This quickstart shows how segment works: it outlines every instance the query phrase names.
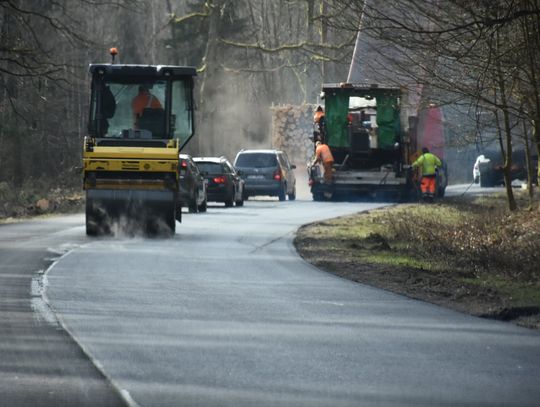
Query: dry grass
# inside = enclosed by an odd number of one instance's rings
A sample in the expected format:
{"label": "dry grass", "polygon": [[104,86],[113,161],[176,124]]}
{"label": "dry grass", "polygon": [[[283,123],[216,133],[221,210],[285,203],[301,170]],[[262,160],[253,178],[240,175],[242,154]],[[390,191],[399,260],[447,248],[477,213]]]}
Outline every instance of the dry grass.
{"label": "dry grass", "polygon": [[540,205],[528,209],[527,197],[520,196],[520,207],[525,208],[511,213],[506,209],[505,196],[501,195],[475,199],[464,197],[449,199],[433,205],[413,204],[396,206],[309,225],[300,229],[295,240],[298,251],[306,260],[323,269],[346,278],[365,283],[477,315],[510,320],[523,325],[540,329]]}
{"label": "dry grass", "polygon": [[385,235],[393,243],[406,242],[402,250],[416,257],[431,258],[438,257],[445,260],[448,265],[469,273],[478,278],[487,273],[501,277],[526,282],[538,282],[540,278],[540,210],[538,206],[533,209],[524,209],[511,213],[507,211],[503,197],[493,197],[492,201],[484,199],[474,201],[454,200],[431,206],[411,206],[390,212],[383,217],[388,217]]}
{"label": "dry grass", "polygon": [[[28,179],[21,188],[15,188],[7,182],[0,182],[0,219],[15,218],[38,215],[46,213],[69,213],[82,210],[84,201],[80,185],[58,185],[51,180],[43,179]],[[47,201],[47,208],[39,207],[38,203],[41,199]]]}

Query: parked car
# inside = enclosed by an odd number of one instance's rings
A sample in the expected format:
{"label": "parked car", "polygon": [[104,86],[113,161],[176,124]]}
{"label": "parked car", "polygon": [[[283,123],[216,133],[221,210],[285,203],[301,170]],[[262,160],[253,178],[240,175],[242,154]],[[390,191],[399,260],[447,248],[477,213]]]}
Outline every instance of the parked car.
{"label": "parked car", "polygon": [[[488,151],[483,154],[478,156],[473,167],[473,178],[474,182],[479,183],[481,187],[491,187],[504,184],[504,176],[503,172],[504,160],[499,151]],[[511,180],[527,180],[526,155],[524,150],[514,150],[512,156]],[[534,178],[532,183],[537,183],[538,156],[532,157]]]}
{"label": "parked car", "polygon": [[226,207],[231,207],[234,203],[238,206],[242,206],[244,202],[243,196],[244,192],[244,181],[231,163],[224,157],[196,157],[194,160],[204,177],[208,180],[207,189],[207,201],[224,202]]}
{"label": "parked car", "polygon": [[191,156],[186,154],[179,154],[179,188],[178,195],[180,207],[184,206],[188,207],[189,212],[193,213],[200,212],[206,212],[207,208],[207,179],[201,174],[197,165],[193,160]]}
{"label": "parked car", "polygon": [[237,154],[234,165],[240,171],[245,182],[244,199],[248,199],[251,196],[262,195],[277,196],[280,201],[284,201],[288,195],[289,200],[295,200],[296,196],[296,181],[294,173],[295,165],[291,165],[285,152],[278,150],[242,150]]}

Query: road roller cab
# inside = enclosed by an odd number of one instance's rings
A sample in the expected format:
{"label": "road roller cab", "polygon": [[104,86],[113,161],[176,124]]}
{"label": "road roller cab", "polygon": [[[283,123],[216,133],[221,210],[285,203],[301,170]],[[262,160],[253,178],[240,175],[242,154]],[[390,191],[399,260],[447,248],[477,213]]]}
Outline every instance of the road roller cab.
{"label": "road roller cab", "polygon": [[90,69],[92,80],[88,136],[84,139],[83,158],[83,183],[86,194],[86,231],[88,235],[111,233],[117,226],[135,232],[174,233],[176,219],[180,220],[180,213],[176,213],[179,153],[194,135],[193,79],[197,71],[191,67],[109,64],[91,64]]}

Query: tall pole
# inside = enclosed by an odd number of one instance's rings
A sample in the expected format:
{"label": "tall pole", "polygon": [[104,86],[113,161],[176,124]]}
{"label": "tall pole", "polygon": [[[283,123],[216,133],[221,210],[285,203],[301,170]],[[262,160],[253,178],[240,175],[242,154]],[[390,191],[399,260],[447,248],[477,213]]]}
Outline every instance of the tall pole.
{"label": "tall pole", "polygon": [[355,81],[354,78],[356,73],[359,69],[358,67],[361,62],[361,34],[364,22],[366,6],[369,0],[365,0],[362,6],[362,9],[357,36],[348,75],[347,82],[351,83],[351,82]]}

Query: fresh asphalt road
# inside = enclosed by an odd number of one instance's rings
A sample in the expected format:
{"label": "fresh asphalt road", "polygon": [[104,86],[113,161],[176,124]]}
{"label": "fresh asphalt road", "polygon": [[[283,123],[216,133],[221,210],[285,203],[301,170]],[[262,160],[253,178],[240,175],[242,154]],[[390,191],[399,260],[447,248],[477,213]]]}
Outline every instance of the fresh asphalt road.
{"label": "fresh asphalt road", "polygon": [[121,406],[125,404],[118,393],[95,367],[67,333],[54,324],[54,316],[46,312],[47,308],[41,299],[41,290],[37,276],[59,256],[75,245],[83,244],[86,240],[81,231],[82,216],[69,216],[28,221],[21,223],[0,225],[0,407],[53,406],[57,407],[88,406]]}
{"label": "fresh asphalt road", "polygon": [[90,240],[65,255],[48,273],[47,297],[69,331],[123,393],[140,406],[405,406],[444,406],[467,405],[484,406],[537,405],[540,398],[540,333],[504,323],[471,317],[335,277],[315,269],[298,257],[291,242],[298,226],[311,221],[368,209],[378,205],[362,203],[285,202],[249,200],[243,208],[210,207],[207,214],[185,216],[173,239],[125,239],[121,237]]}

